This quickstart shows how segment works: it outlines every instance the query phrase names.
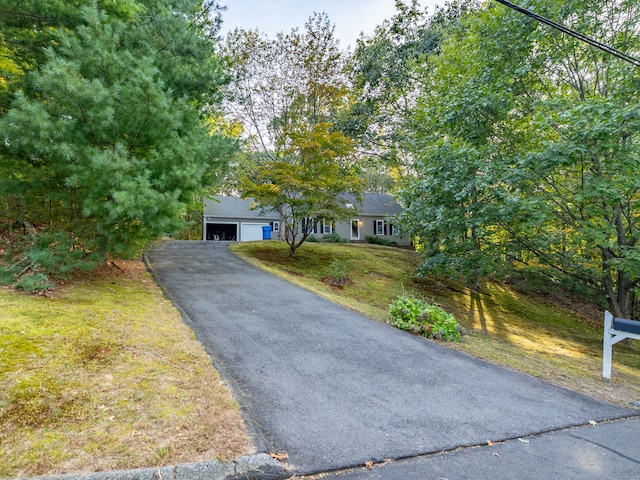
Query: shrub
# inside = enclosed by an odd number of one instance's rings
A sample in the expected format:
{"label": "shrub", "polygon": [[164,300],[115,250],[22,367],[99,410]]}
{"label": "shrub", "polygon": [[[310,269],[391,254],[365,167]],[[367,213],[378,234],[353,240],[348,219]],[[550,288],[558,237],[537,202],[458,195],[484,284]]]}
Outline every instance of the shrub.
{"label": "shrub", "polygon": [[27,257],[31,260],[38,270],[53,278],[60,279],[70,278],[75,271],[91,271],[106,259],[98,253],[92,253],[79,244],[77,238],[71,238],[66,234],[58,232],[51,233],[41,232],[37,237],[32,247],[27,253]]}
{"label": "shrub", "polygon": [[340,236],[340,235],[334,232],[334,233],[324,235],[318,240],[323,243],[348,243],[348,241]]}
{"label": "shrub", "polygon": [[17,275],[20,272],[16,266],[4,266],[0,265],[0,286],[4,286],[13,284]]}
{"label": "shrub", "polygon": [[316,236],[312,234],[307,237],[306,242],[317,243],[319,241],[317,237]]}
{"label": "shrub", "polygon": [[32,233],[20,237],[7,248],[0,247],[0,285],[12,285],[16,288],[30,293],[53,288],[52,280],[71,278],[76,271],[89,271],[93,269],[105,260],[103,255],[91,251],[79,243],[75,237],[70,238],[68,234],[57,232],[35,231],[31,226]]}
{"label": "shrub", "polygon": [[364,238],[366,239],[368,243],[372,244],[376,244],[386,246],[398,246],[397,242],[388,240],[375,235],[369,235]]}
{"label": "shrub", "polygon": [[49,280],[47,276],[41,273],[32,273],[34,274],[25,275],[21,277],[15,284],[15,289],[22,290],[28,293],[32,293],[50,289],[53,288],[53,284]]}
{"label": "shrub", "polygon": [[424,300],[415,297],[411,295],[401,295],[390,305],[388,314],[390,324],[407,331],[433,339],[459,342],[464,332],[459,323],[455,320],[454,316],[435,305],[431,305]]}
{"label": "shrub", "polygon": [[349,261],[339,260],[335,259],[337,260],[333,260],[329,267],[329,274],[330,284],[335,285],[347,285],[351,282],[348,275],[349,269]]}

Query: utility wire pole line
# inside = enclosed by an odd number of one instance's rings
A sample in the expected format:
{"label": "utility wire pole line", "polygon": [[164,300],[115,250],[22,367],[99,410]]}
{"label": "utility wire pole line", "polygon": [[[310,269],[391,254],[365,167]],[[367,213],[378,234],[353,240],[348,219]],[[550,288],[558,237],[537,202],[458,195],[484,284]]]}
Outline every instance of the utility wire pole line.
{"label": "utility wire pole line", "polygon": [[554,21],[548,19],[531,11],[505,0],[495,0],[498,2],[508,7],[532,18],[551,27],[580,40],[621,59],[637,67],[640,67],[640,60],[623,52],[580,33]]}

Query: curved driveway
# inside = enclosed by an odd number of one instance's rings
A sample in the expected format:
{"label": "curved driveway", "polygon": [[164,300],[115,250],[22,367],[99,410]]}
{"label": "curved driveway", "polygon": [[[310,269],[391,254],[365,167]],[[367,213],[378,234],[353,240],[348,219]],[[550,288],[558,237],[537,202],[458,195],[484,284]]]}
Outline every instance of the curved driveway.
{"label": "curved driveway", "polygon": [[457,447],[479,445],[621,417],[636,413],[467,356],[426,340],[369,319],[257,269],[230,253],[225,242],[182,241],[159,244],[146,255],[157,281],[182,312],[229,383],[243,409],[259,450],[288,453],[287,463],[298,475],[325,471],[453,449]]}

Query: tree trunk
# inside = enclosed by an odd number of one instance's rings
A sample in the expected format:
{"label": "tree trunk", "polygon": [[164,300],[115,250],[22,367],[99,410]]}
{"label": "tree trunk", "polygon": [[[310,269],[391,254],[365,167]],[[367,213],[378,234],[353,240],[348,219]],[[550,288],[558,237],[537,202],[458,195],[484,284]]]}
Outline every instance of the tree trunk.
{"label": "tree trunk", "polygon": [[603,280],[605,297],[614,316],[620,318],[632,318],[633,290],[636,284],[625,273],[620,270],[616,270],[617,278],[615,283],[612,277],[612,273],[607,261],[614,257],[605,248],[602,251],[603,262],[602,266],[603,270]]}
{"label": "tree trunk", "polygon": [[620,318],[625,318],[632,319],[633,290],[635,282],[631,281],[627,275],[620,271],[618,273],[618,281],[617,303],[622,314]]}

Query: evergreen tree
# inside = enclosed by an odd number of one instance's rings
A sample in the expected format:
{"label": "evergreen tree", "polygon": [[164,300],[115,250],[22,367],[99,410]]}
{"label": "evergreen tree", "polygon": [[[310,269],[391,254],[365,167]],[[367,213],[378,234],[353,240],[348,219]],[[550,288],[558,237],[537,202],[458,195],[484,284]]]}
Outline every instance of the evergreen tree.
{"label": "evergreen tree", "polygon": [[5,228],[19,229],[29,248],[21,259],[30,269],[19,265],[13,269],[20,272],[32,270],[58,274],[105,259],[107,255],[131,255],[160,235],[177,230],[185,206],[220,179],[235,144],[221,135],[211,135],[202,114],[204,105],[219,103],[223,74],[201,12],[188,0],[127,1],[117,2],[87,1],[73,12],[72,28],[60,28],[45,34],[54,40],[45,50],[37,68],[26,74],[26,87],[14,93],[12,105],[0,121],[0,157],[2,212]]}

